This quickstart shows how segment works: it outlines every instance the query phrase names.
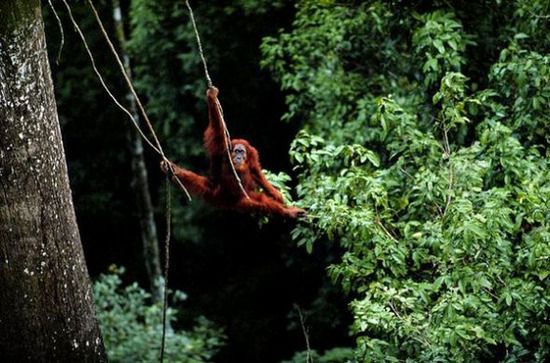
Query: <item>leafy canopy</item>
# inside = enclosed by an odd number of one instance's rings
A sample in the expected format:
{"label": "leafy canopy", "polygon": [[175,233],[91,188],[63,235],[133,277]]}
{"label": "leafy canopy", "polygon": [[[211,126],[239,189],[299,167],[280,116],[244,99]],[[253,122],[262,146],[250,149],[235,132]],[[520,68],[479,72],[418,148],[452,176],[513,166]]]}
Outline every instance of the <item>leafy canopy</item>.
{"label": "leafy canopy", "polygon": [[291,157],[299,174],[298,202],[309,210],[310,220],[293,230],[294,239],[311,251],[315,243],[334,240],[345,249],[340,262],[329,267],[330,276],[349,292],[354,319],[352,330],[357,337],[356,355],[360,361],[495,361],[544,361],[550,359],[550,183],[549,160],[550,110],[549,0],[534,0],[463,2],[437,1],[429,5],[422,2],[378,1],[308,1],[300,1],[292,29],[264,39],[262,65],[270,70],[287,95],[288,110],[282,119],[302,121],[303,127],[291,146]]}

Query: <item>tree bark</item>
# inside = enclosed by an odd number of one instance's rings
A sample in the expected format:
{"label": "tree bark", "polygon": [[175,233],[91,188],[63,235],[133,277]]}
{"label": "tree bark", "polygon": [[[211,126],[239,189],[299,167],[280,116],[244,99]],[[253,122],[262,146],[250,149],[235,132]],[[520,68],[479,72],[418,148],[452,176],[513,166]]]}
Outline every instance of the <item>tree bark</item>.
{"label": "tree bark", "polygon": [[0,0],[0,357],[7,362],[33,361],[44,362],[105,362],[104,347],[95,315],[89,277],[84,257],[74,211],[48,59],[39,0]]}
{"label": "tree bark", "polygon": [[[140,134],[135,128],[129,126],[127,136],[131,157],[132,180],[131,185],[135,198],[140,226],[143,256],[146,270],[150,286],[150,291],[155,301],[162,301],[162,277],[160,263],[158,236],[154,216],[154,211],[149,190],[148,174],[145,162],[143,145]],[[113,18],[121,53],[123,60],[125,69],[131,80],[131,73],[130,59],[128,55],[124,50],[126,39],[119,0],[112,0],[113,10]],[[139,121],[139,116],[136,105],[136,101],[132,93],[129,90],[126,96],[129,102],[130,110],[135,120]]]}

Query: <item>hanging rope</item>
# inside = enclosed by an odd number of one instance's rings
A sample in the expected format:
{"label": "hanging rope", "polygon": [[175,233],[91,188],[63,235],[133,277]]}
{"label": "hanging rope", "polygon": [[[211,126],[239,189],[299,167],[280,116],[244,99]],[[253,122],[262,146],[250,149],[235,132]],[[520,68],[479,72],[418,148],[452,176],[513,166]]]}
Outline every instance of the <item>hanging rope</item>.
{"label": "hanging rope", "polygon": [[161,348],[160,355],[160,362],[164,362],[165,344],[167,315],[168,297],[168,286],[169,264],[169,259],[171,227],[171,190],[170,183],[168,179],[166,179],[166,203],[167,207],[166,216],[166,226],[165,249],[165,255],[164,278],[163,314],[162,321],[163,328],[162,331]]}
{"label": "hanging rope", "polygon": [[49,5],[56,19],[59,28],[60,34],[61,40],[60,38],[60,43],[56,59],[56,64],[58,64],[59,66],[62,51],[63,49],[65,39],[64,38],[64,33],[62,23],[51,1],[52,0],[48,0]]}
{"label": "hanging rope", "polygon": [[[165,250],[164,288],[163,311],[163,329],[161,343],[161,362],[163,362],[165,346],[166,321],[168,298],[168,289],[169,247],[171,232],[171,201],[170,176],[174,176],[174,172],[170,161],[166,158],[159,140],[151,123],[127,73],[102,23],[97,11],[90,0],[87,1],[92,9],[103,34],[108,43],[111,50],[115,57],[128,86],[134,96],[142,114],[156,143],[156,147],[144,133],[138,123],[129,110],[121,104],[109,89],[97,67],[92,53],[88,45],[84,35],[73,16],[71,8],[66,0],[62,0],[66,7],[71,21],[79,35],[85,47],[91,61],[92,67],[102,86],[110,97],[121,110],[126,113],[141,136],[146,141],[148,145],[160,155],[165,162],[169,171],[166,175],[166,227]],[[185,187],[177,177],[172,178],[177,181],[180,187],[185,193],[189,200],[191,200],[191,196]],[[55,13],[53,6],[52,9]]]}
{"label": "hanging rope", "polygon": [[[93,12],[97,22],[116,60],[128,86],[132,93],[135,99],[139,109],[155,140],[159,151],[172,177],[174,173],[171,163],[166,157],[157,136],[140,99],[135,90],[117,51],[116,50],[105,29],[97,11],[91,0],[87,0]],[[168,296],[169,255],[170,248],[171,224],[171,193],[169,177],[167,173],[166,180],[166,227],[165,252],[164,287],[162,329],[162,333],[160,353],[160,359],[161,363],[164,361],[165,345],[167,322]],[[173,178],[186,194],[189,200],[191,200],[191,196],[178,177]]]}
{"label": "hanging rope", "polygon": [[85,37],[80,28],[76,22],[74,18],[70,7],[66,0],[62,0],[66,7],[71,21],[75,29],[79,35],[84,45],[90,59],[92,67],[100,82],[102,86],[113,101],[122,111],[126,113],[142,137],[149,145],[152,148],[158,153],[160,154],[160,150],[155,147],[149,139],[144,134],[137,122],[132,115],[117,99],[112,93],[106,84],[95,63],[95,60],[92,54],[86,41]]}
{"label": "hanging rope", "polygon": [[146,113],[142,103],[135,90],[130,79],[113,44],[110,39],[105,29],[97,11],[91,0],[88,0],[88,4],[89,4],[94,14],[96,20],[101,30],[104,37],[108,44],[111,51],[115,58],[128,87],[135,99],[139,109],[146,123],[149,128],[159,151],[161,155],[164,159],[164,153],[161,145],[147,114]]}
{"label": "hanging rope", "polygon": [[[221,116],[221,118],[224,130],[224,140],[226,147],[226,151],[231,169],[240,189],[245,197],[248,199],[250,199],[249,195],[244,188],[241,180],[235,168],[231,155],[231,140],[229,132],[225,121],[224,116],[223,110],[219,100],[216,100],[216,104]],[[190,16],[198,47],[199,53],[203,66],[206,80],[209,88],[213,87],[212,81],[208,71],[207,63],[205,58],[199,33],[197,28],[195,19],[193,11],[191,6],[188,0],[186,0],[186,5],[189,11]]]}
{"label": "hanging rope", "polygon": [[[174,170],[169,160],[165,155],[159,140],[141,101],[135,90],[117,51],[116,50],[105,29],[97,11],[91,0],[87,0],[93,12],[97,22],[107,43],[119,66],[120,70],[123,75],[128,87],[135,99],[139,109],[156,143],[158,152],[166,163],[168,169],[171,175],[174,176]],[[176,176],[174,179],[185,193],[189,201],[192,199],[189,192],[179,179]]]}
{"label": "hanging rope", "polygon": [[196,38],[197,43],[199,52],[203,65],[206,79],[207,79],[207,83],[209,88],[213,87],[213,84],[210,76],[208,70],[207,64],[205,59],[201,41],[195,20],[193,11],[188,0],[186,0],[186,5],[189,11],[191,20]]}
{"label": "hanging rope", "polygon": [[[147,125],[156,145],[145,135],[138,122],[127,108],[122,105],[109,89],[97,67],[92,53],[88,45],[84,35],[73,16],[71,8],[66,0],[62,0],[67,9],[71,21],[75,29],[78,33],[83,43],[91,61],[92,67],[102,86],[113,101],[123,112],[127,114],[140,135],[145,140],[147,144],[161,156],[169,171],[166,176],[166,228],[165,251],[164,288],[163,311],[163,323],[160,358],[162,363],[164,359],[167,318],[169,257],[169,247],[171,231],[171,205],[170,176],[174,176],[174,171],[171,162],[165,155],[160,142],[140,99],[135,90],[118,53],[108,35],[96,9],[91,0],[88,1],[103,35],[108,44],[111,51],[115,58],[128,87],[135,99],[141,114]],[[230,151],[231,147],[231,138],[224,117],[223,109],[219,101],[216,99],[216,105],[219,111],[224,130],[224,135],[227,155],[235,178],[243,194],[246,198],[250,199],[234,166]],[[186,5],[189,11],[197,43],[207,82],[209,88],[214,86],[209,73],[193,11],[188,0],[186,0]],[[185,193],[188,199],[191,200],[191,196],[186,188],[178,178],[173,178]],[[61,23],[59,18],[50,0],[48,0],[59,24]],[[62,32],[62,46],[64,41],[64,36]]]}

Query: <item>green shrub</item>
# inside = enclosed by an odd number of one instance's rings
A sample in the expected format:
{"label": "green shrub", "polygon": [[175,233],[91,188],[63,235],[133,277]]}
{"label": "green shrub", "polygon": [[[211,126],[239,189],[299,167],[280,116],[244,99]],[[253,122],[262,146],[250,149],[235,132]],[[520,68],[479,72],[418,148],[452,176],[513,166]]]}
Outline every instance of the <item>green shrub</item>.
{"label": "green shrub", "polygon": [[[160,345],[162,333],[162,303],[150,304],[151,296],[135,283],[125,287],[122,286],[121,276],[124,272],[124,268],[111,268],[111,273],[100,276],[93,286],[93,290],[97,316],[99,320],[108,357],[111,362],[157,362],[160,355]],[[220,329],[203,317],[198,318],[195,326],[189,332],[173,328],[177,312],[177,308],[169,308],[167,312],[167,320],[169,325],[166,336],[165,355],[166,362],[208,362],[223,344],[224,337]],[[173,297],[173,303],[185,299],[185,293],[176,290],[172,293]]]}
{"label": "green shrub", "polygon": [[354,358],[354,351],[352,348],[338,347],[325,351],[322,355],[314,350],[309,351],[298,352],[293,356],[291,360],[281,362],[284,363],[300,363],[307,362],[308,355],[312,361],[316,363],[340,363],[357,362]]}

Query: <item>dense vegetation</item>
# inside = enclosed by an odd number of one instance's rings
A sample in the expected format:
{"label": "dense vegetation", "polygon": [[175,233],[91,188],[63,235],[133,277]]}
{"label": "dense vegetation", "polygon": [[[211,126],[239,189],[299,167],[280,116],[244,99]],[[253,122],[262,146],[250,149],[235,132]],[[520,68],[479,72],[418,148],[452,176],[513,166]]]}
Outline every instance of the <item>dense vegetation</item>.
{"label": "dense vegetation", "polygon": [[[150,304],[151,295],[134,283],[123,287],[121,277],[125,270],[112,266],[110,275],[101,275],[94,284],[93,292],[104,342],[110,361],[125,362],[147,361],[152,362],[158,359],[158,353],[159,338],[162,334],[162,304]],[[210,322],[203,317],[199,317],[195,327],[189,332],[172,329],[176,319],[175,314],[177,310],[170,307],[167,312],[167,319],[169,327],[166,337],[166,359],[172,362],[186,362],[209,361],[223,343],[223,333]],[[186,299],[186,295],[180,291],[171,292],[174,298],[170,300],[171,306]]]}
{"label": "dense vegetation", "polygon": [[272,71],[287,94],[288,111],[283,118],[305,123],[292,145],[291,154],[299,175],[298,193],[301,205],[310,209],[310,221],[292,231],[296,240],[311,250],[317,244],[337,241],[345,250],[340,262],[329,267],[330,276],[350,293],[354,321],[352,329],[357,338],[357,360],[394,361],[409,359],[417,361],[544,361],[550,359],[550,266],[550,177],[549,166],[550,89],[549,22],[549,1],[507,1],[465,2],[437,1],[428,6],[420,2],[301,1],[291,30],[263,40],[264,65]]}
{"label": "dense vegetation", "polygon": [[[295,304],[300,306],[305,317],[313,348],[322,352],[335,346],[352,344],[347,329],[351,320],[344,297],[326,275],[325,267],[337,257],[335,245],[318,248],[311,257],[291,240],[290,232],[294,224],[275,218],[266,223],[258,217],[214,209],[195,199],[190,203],[174,191],[170,287],[185,292],[187,299],[174,304],[174,332],[180,336],[196,337],[197,317],[204,316],[223,332],[226,338],[219,349],[204,349],[205,356],[216,350],[215,362],[273,362],[291,358],[295,352],[306,347]],[[99,284],[121,280],[116,300],[133,306],[141,314],[159,307],[141,294],[127,294],[123,288],[137,281],[142,288],[147,286],[135,199],[132,195],[130,157],[126,137],[130,124],[103,91],[91,68],[85,52],[64,11],[54,2],[65,27],[65,42],[59,65],[55,60],[59,46],[59,33],[55,19],[45,5],[50,62],[53,67],[58,106],[67,155],[77,217],[90,273]],[[295,9],[292,3],[244,0],[211,6],[209,2],[192,2],[200,29],[211,75],[220,90],[220,96],[232,135],[249,139],[260,150],[263,166],[275,172],[290,171],[288,149],[298,125],[280,123],[285,106],[283,96],[267,70],[260,69],[260,46],[263,35],[276,34],[278,28],[290,25]],[[168,156],[181,165],[202,173],[207,172],[207,161],[201,145],[207,119],[204,95],[206,86],[184,1],[140,1],[121,1],[128,38],[127,50],[131,56],[135,82]],[[110,337],[106,345],[110,356],[158,355],[160,336],[154,341],[152,335],[158,334],[158,326],[143,325],[143,318],[135,318],[118,309],[117,321],[131,321],[132,326],[123,337],[117,337],[116,325],[103,321],[104,334]],[[85,2],[73,2],[72,7],[107,82],[123,101],[126,91],[117,68]],[[163,175],[159,172],[158,159],[149,149],[145,149],[159,236],[164,236]],[[110,34],[114,34],[111,1],[95,2]],[[104,294],[96,298],[100,316],[108,315],[112,305]],[[123,275],[102,277],[113,263],[126,269]],[[133,346],[132,341],[153,343]]]}
{"label": "dense vegetation", "polygon": [[[243,0],[194,4],[210,68],[233,135],[252,140],[277,185],[284,185],[300,206],[309,209],[308,219],[297,224],[215,210],[196,201],[188,205],[182,197],[174,203],[174,242],[170,286],[189,294],[175,293],[169,353],[182,361],[248,362],[303,361],[309,356],[317,362],[370,361],[544,361],[550,359],[550,150],[550,0],[404,1],[301,0],[297,4],[283,1]],[[155,360],[158,353],[159,307],[134,281],[146,286],[132,195],[125,136],[128,123],[102,92],[78,40],[65,23],[66,43],[59,66],[53,65],[58,46],[55,20],[47,15],[50,50],[78,220],[90,271],[96,278],[95,296],[109,357],[114,361]],[[200,173],[207,169],[200,138],[205,125],[204,81],[184,1],[122,0],[135,80],[170,158]],[[122,82],[86,6],[76,1],[73,7],[107,80],[123,95]],[[160,235],[163,228],[163,193],[157,158],[146,150]],[[295,303],[301,307],[313,352],[307,351]],[[111,263],[126,266],[126,274],[102,275]],[[109,24],[110,1],[102,3],[102,15]]]}

